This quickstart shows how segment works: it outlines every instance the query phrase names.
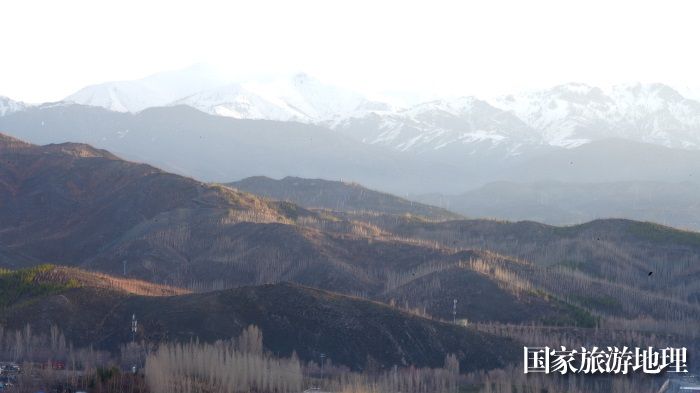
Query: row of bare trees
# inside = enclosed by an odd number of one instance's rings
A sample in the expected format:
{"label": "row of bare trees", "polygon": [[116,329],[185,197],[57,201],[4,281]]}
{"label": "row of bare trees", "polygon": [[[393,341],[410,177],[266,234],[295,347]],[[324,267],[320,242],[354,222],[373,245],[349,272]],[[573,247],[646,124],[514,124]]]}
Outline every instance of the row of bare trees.
{"label": "row of bare trees", "polygon": [[328,391],[347,393],[379,393],[394,392],[417,393],[457,393],[459,386],[459,364],[457,358],[453,355],[447,355],[444,368],[423,368],[407,367],[403,368],[395,367],[391,370],[374,373],[357,373],[347,372],[336,376],[329,381],[325,381],[324,387]]}
{"label": "row of bare trees", "polygon": [[257,392],[274,393],[301,392],[305,388],[317,386],[326,391],[349,393],[378,393],[393,392],[416,393],[456,393],[458,389],[459,363],[455,355],[446,355],[444,368],[395,367],[390,370],[370,370],[363,372],[353,372],[344,367],[332,366],[329,358],[326,367],[328,371],[319,377],[318,365],[311,363],[304,365],[294,353],[288,358],[275,357],[263,350],[261,330],[254,326],[249,326],[238,338],[214,343],[202,343],[195,341],[184,343],[165,343],[147,356],[145,370],[146,383],[152,393],[190,393]]}
{"label": "row of bare trees", "polygon": [[35,332],[30,325],[26,325],[23,329],[15,330],[7,329],[0,325],[0,358],[17,362],[26,361],[44,361],[48,359],[65,358],[71,348],[67,342],[64,335],[56,326],[52,325],[48,334],[39,334]]}
{"label": "row of bare trees", "polygon": [[186,343],[165,343],[147,357],[145,370],[146,380],[153,393],[171,393],[264,392],[277,393],[300,392],[303,378],[301,364],[295,354],[290,358],[276,358],[264,353],[262,349],[262,334],[258,328],[251,326],[236,340],[207,343],[192,342]]}

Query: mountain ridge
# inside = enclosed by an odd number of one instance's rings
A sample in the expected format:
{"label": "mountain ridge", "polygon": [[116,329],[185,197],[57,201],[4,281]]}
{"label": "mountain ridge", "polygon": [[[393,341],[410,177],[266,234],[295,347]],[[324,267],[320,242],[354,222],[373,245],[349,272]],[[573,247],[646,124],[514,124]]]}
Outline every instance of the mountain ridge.
{"label": "mountain ridge", "polygon": [[[449,145],[463,154],[473,154],[474,148],[502,149],[506,155],[516,155],[525,150],[546,146],[571,148],[603,138],[618,137],[676,148],[700,149],[700,139],[696,132],[700,127],[700,102],[684,96],[676,89],[661,83],[625,84],[602,88],[580,83],[569,83],[542,89],[491,97],[463,97],[418,103],[408,107],[397,107],[368,99],[360,93],[325,83],[304,73],[298,73],[291,76],[260,79],[223,78],[209,67],[201,65],[182,70],[155,74],[139,80],[106,83],[86,87],[65,99],[70,102],[98,106],[122,112],[137,112],[150,107],[183,104],[197,108],[207,113],[237,118],[294,121],[323,125],[348,134],[366,143],[380,144],[399,150],[439,150]],[[470,100],[478,105],[467,105]]]}
{"label": "mountain ridge", "polygon": [[261,196],[281,200],[286,200],[308,208],[319,208],[349,212],[375,212],[388,214],[415,215],[439,220],[464,218],[459,215],[443,209],[403,199],[390,194],[368,189],[356,183],[352,183],[319,179],[308,179],[292,176],[288,176],[278,180],[262,176],[256,176],[243,179],[226,185]]}

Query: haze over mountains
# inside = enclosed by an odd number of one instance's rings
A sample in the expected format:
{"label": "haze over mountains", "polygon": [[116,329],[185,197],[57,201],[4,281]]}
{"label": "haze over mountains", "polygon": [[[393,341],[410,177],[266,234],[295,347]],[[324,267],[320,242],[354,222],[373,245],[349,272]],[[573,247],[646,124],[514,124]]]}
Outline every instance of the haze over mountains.
{"label": "haze over mountains", "polygon": [[226,182],[258,175],[274,177],[295,176],[353,181],[359,181],[374,188],[422,192],[426,188],[459,191],[461,182],[455,180],[464,177],[463,171],[445,164],[428,162],[379,146],[366,145],[353,139],[318,126],[294,122],[236,119],[206,114],[188,106],[179,106],[151,108],[135,114],[115,112],[101,108],[70,104],[46,104],[0,118],[0,129],[18,138],[40,144],[76,141],[112,151],[128,159],[149,163],[161,168],[206,181]]}
{"label": "haze over mountains", "polygon": [[468,217],[485,217],[515,220],[530,220],[555,225],[567,225],[586,222],[603,217],[613,217],[634,219],[659,223],[687,229],[700,230],[700,183],[689,181],[676,183],[653,181],[627,181],[607,183],[569,183],[546,181],[538,181],[529,183],[509,182],[494,182],[458,195],[444,195],[436,194],[414,195],[412,199],[458,212]]}
{"label": "haze over mountains", "polygon": [[[107,149],[129,159],[146,162],[168,170],[207,181],[229,182],[253,176],[280,178],[291,176],[351,182],[450,208],[461,214],[510,219],[530,219],[559,224],[571,224],[604,217],[611,211],[593,205],[614,205],[628,197],[624,183],[658,183],[664,186],[641,188],[643,197],[652,204],[668,206],[657,214],[627,209],[612,211],[624,218],[651,219],[686,228],[700,228],[688,205],[667,203],[662,188],[678,189],[682,200],[691,200],[694,194],[683,183],[695,184],[700,172],[700,103],[663,84],[621,85],[605,89],[574,83],[537,91],[494,97],[466,97],[421,103],[405,108],[370,99],[362,94],[322,82],[308,75],[233,80],[202,65],[179,71],[160,73],[135,81],[111,82],[87,87],[66,98],[65,102],[31,106],[5,98],[0,99],[0,131],[36,143],[80,142]],[[504,189],[486,185],[505,182],[531,187],[536,183],[557,183],[557,190],[540,189],[537,206],[521,198],[501,208],[473,209],[479,202],[463,195]],[[597,184],[607,190],[590,203],[578,192],[587,184]],[[556,194],[569,195],[579,211],[553,216],[541,211],[560,211],[566,205]]]}
{"label": "haze over mountains", "polygon": [[63,101],[99,107],[121,112],[136,112],[153,107],[185,104],[209,113],[237,118],[294,121],[324,125],[345,132],[367,143],[382,144],[401,150],[441,150],[453,144],[468,145],[485,142],[515,154],[538,145],[569,147],[607,138],[620,138],[678,148],[699,149],[700,143],[696,130],[700,127],[700,102],[685,97],[671,87],[660,83],[619,85],[605,89],[578,83],[572,83],[541,90],[494,97],[477,97],[471,96],[420,103],[409,107],[399,107],[367,98],[358,92],[324,83],[306,74],[235,80],[206,65],[196,65],[185,69],[155,74],[139,80],[111,82],[88,86],[67,97]]}

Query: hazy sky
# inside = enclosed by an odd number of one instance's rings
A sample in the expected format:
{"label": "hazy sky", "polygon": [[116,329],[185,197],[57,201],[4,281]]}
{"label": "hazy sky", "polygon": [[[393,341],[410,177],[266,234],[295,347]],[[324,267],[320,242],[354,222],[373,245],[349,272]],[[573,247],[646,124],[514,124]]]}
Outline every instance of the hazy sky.
{"label": "hazy sky", "polygon": [[160,71],[182,68],[194,63],[209,63],[236,73],[304,71],[323,80],[367,92],[410,92],[425,96],[475,94],[482,95],[542,87],[573,81],[602,85],[632,82],[666,82],[678,87],[700,87],[699,8],[693,1],[470,1],[285,1],[139,1],[3,0],[0,10],[0,95],[31,102],[57,100],[88,84],[111,80],[134,79]]}

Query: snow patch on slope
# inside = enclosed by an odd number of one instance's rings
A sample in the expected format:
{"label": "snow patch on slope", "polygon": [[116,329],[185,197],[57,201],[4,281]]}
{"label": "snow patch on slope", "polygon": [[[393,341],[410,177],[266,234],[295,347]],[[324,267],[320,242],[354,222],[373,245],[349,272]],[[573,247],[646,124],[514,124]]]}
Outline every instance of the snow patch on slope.
{"label": "snow patch on slope", "polygon": [[220,87],[204,91],[175,102],[189,105],[208,113],[241,118],[307,122],[307,123],[330,122],[355,114],[386,108],[386,104],[369,101],[360,94],[323,83],[305,74],[301,73],[288,78],[280,78],[264,81],[252,81]]}

